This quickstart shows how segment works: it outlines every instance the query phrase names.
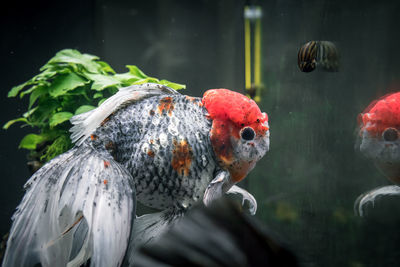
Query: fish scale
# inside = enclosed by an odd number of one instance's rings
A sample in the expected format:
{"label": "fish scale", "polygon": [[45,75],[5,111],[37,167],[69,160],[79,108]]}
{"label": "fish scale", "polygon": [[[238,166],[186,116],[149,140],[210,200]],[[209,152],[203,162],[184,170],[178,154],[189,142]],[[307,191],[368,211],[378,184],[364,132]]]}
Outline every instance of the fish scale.
{"label": "fish scale", "polygon": [[190,206],[202,197],[206,188],[217,169],[217,165],[210,141],[209,134],[211,127],[211,122],[207,117],[207,111],[202,107],[200,98],[189,98],[183,95],[162,95],[152,97],[132,104],[110,116],[93,134],[96,138],[91,138],[86,141],[93,144],[97,150],[107,153],[106,145],[112,143],[112,154],[115,160],[125,166],[134,179],[138,201],[145,205],[156,208],[161,209],[179,204],[185,207]]}

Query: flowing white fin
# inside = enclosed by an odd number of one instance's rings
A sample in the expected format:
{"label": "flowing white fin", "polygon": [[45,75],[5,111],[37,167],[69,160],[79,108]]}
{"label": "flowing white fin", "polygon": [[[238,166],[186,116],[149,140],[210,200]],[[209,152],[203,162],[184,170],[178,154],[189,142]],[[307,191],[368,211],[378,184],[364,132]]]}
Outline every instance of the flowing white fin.
{"label": "flowing white fin", "polygon": [[134,85],[120,89],[117,93],[106,100],[97,108],[82,114],[77,115],[71,118],[70,121],[74,126],[70,129],[72,142],[79,146],[86,138],[90,136],[103,121],[110,115],[127,104],[147,98],[152,96],[166,94],[179,94],[178,92],[171,88],[159,84],[151,83],[145,83],[147,84]]}
{"label": "flowing white fin", "polygon": [[2,266],[32,266],[40,262],[42,267],[53,266],[80,266],[90,257],[92,266],[120,266],[127,248],[135,210],[134,187],[132,178],[126,170],[112,159],[103,156],[87,146],[82,146],[73,149],[55,158],[35,173],[26,184],[27,191],[21,203],[13,217],[13,222]]}
{"label": "flowing white fin", "polygon": [[363,194],[359,196],[355,202],[354,206],[354,210],[357,215],[357,213],[361,216],[365,215],[364,214],[364,208],[368,203],[372,203],[373,207],[375,203],[375,201],[378,197],[392,195],[400,195],[400,187],[396,185],[390,185],[392,186],[387,186],[376,188]]}
{"label": "flowing white fin", "polygon": [[176,215],[170,210],[165,210],[160,212],[143,215],[136,218],[132,231],[128,249],[126,255],[123,266],[133,267],[135,258],[136,250],[139,246],[154,242],[176,223],[181,217],[180,215]]}

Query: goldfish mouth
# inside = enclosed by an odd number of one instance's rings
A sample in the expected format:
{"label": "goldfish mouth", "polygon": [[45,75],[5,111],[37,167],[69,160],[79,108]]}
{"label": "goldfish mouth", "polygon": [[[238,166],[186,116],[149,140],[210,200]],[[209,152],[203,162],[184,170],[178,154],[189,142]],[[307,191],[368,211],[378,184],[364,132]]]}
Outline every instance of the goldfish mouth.
{"label": "goldfish mouth", "polygon": [[255,140],[247,141],[242,139],[239,144],[235,149],[234,153],[235,155],[239,155],[241,156],[237,156],[242,160],[249,161],[255,161],[255,162],[261,159],[269,150],[269,132],[267,131],[263,136],[259,136],[254,139]]}

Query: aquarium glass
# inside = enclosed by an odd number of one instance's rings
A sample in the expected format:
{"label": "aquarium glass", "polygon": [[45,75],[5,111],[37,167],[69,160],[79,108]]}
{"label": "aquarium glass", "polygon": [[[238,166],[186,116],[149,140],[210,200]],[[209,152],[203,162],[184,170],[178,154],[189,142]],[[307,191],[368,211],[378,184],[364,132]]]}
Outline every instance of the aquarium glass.
{"label": "aquarium glass", "polygon": [[[11,4],[0,11],[2,28],[1,33],[1,123],[20,117],[27,109],[29,98],[8,98],[7,94],[12,87],[23,83],[39,73],[39,69],[60,50],[68,48],[100,57],[118,73],[127,72],[126,65],[136,65],[147,75],[187,85],[180,93],[201,97],[206,90],[214,88],[227,88],[246,94],[246,24],[244,16],[245,7],[257,7],[260,13],[258,31],[256,19],[250,20],[250,40],[251,80],[259,79],[256,95],[261,110],[268,114],[270,129],[270,150],[240,185],[248,190],[258,202],[257,219],[278,236],[297,257],[303,267],[329,266],[365,267],[370,266],[400,266],[400,253],[399,248],[400,198],[397,194],[377,196],[374,203],[365,204],[362,217],[354,208],[356,198],[374,188],[395,185],[373,161],[360,152],[360,138],[358,118],[370,103],[388,94],[400,91],[400,40],[399,27],[400,1],[385,1],[300,0],[255,1],[205,0],[188,1],[170,0],[128,1],[93,0],[89,1],[43,1],[36,3],[26,1],[22,4]],[[34,129],[16,124],[1,132],[0,152],[1,182],[0,235],[6,235],[11,225],[11,217],[24,194],[23,186],[29,177],[27,150],[17,148],[20,140]],[[315,40],[318,52],[304,51],[303,59],[310,60],[315,56],[316,68],[305,73],[305,66],[299,68],[298,54],[304,45]],[[322,60],[333,61],[336,66],[323,68]],[[334,60],[328,54],[331,43],[335,50]],[[260,72],[256,74],[254,65],[257,60]]]}

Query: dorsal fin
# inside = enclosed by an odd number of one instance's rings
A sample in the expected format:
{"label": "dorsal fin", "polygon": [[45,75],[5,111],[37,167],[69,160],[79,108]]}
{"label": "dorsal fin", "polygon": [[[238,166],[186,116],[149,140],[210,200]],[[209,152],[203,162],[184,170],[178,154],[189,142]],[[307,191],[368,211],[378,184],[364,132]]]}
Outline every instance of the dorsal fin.
{"label": "dorsal fin", "polygon": [[145,83],[147,84],[134,85],[120,89],[117,93],[106,100],[97,108],[82,114],[77,115],[71,118],[70,121],[74,126],[70,129],[71,135],[71,140],[77,145],[81,145],[83,141],[93,133],[101,123],[103,121],[110,115],[124,106],[129,103],[135,102],[152,96],[166,94],[180,94],[172,88],[158,84],[152,83]]}

